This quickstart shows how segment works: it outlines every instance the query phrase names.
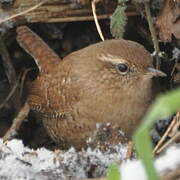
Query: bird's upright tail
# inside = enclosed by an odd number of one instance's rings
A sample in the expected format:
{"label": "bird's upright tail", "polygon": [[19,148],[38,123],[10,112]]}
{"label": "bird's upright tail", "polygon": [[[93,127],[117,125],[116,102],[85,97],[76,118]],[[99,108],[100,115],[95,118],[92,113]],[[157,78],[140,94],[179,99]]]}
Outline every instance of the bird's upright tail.
{"label": "bird's upright tail", "polygon": [[26,26],[20,26],[16,28],[17,34],[17,38],[16,38],[20,46],[29,54],[33,57],[39,69],[40,73],[40,74],[45,73],[47,73],[53,70],[54,66],[58,63],[59,63],[60,59],[58,55],[51,49],[48,46],[38,35],[33,32]]}

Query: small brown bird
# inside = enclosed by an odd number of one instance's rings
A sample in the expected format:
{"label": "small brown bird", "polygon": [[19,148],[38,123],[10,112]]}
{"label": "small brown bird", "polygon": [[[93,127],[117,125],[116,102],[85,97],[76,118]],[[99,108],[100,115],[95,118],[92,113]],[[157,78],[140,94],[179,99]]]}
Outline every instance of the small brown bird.
{"label": "small brown bird", "polygon": [[67,56],[62,60],[35,34],[26,26],[17,27],[17,41],[27,52],[33,56],[39,68],[40,73],[37,79],[30,86],[30,93],[27,102],[31,110],[35,111],[41,115],[43,123],[49,134],[55,142],[59,143],[63,140],[77,148],[82,147],[86,144],[86,140],[92,135],[98,123],[109,123],[122,129],[129,138],[135,129],[139,124],[153,97],[152,80],[153,76],[165,76],[164,73],[153,68],[151,54],[147,52],[143,46],[135,42],[124,40],[107,40],[87,47],[78,51],[74,52]]}

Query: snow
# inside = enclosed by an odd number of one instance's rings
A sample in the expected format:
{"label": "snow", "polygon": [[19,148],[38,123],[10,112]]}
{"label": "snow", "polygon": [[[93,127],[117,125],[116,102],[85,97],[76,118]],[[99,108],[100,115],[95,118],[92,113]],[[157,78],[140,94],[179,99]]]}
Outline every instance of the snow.
{"label": "snow", "polygon": [[115,151],[111,152],[103,152],[96,150],[89,149],[78,152],[73,148],[71,148],[65,152],[59,150],[53,151],[48,150],[44,148],[33,150],[23,145],[22,141],[15,139],[5,143],[0,139],[0,179],[4,178],[9,180],[13,180],[28,179],[28,180],[35,179],[63,179],[74,178],[78,179],[83,178],[87,178],[91,173],[91,177],[98,177],[105,176],[106,170],[109,165],[113,162],[117,162],[117,158],[120,161],[124,159],[126,155],[127,147],[126,145],[122,145],[120,144],[114,147]]}
{"label": "snow", "polygon": [[[178,144],[168,148],[166,152],[161,156],[155,160],[155,167],[159,174],[162,174],[167,171],[170,170],[176,169],[180,164],[180,155],[179,157],[180,151],[180,144]],[[133,161],[129,161],[122,164],[120,168],[122,179],[123,180],[127,180],[131,179],[136,180],[147,180],[147,178],[143,167],[141,161],[137,160],[131,160]],[[129,173],[130,172],[132,173]]]}
{"label": "snow", "polygon": [[158,172],[162,173],[163,171],[168,170],[172,170],[177,168],[180,164],[180,155],[179,157],[180,151],[180,145],[178,146],[172,146],[169,148],[167,150],[164,155],[164,156],[161,157],[157,159],[155,165],[158,170]]}
{"label": "snow", "polygon": [[120,168],[121,176],[122,180],[131,180],[129,179],[138,180],[146,180],[147,178],[147,176],[146,175],[143,167],[141,161],[133,160],[129,161],[128,161],[122,164]]}
{"label": "snow", "polygon": [[[120,168],[122,180],[127,180],[131,179],[136,180],[147,180],[146,175],[143,167],[140,160],[136,160],[121,161],[125,159],[127,150],[127,145],[123,145],[119,144],[114,147],[116,151],[110,152],[102,152],[98,150],[93,150],[89,148],[85,150],[78,152],[73,148],[71,148],[67,151],[59,151],[61,150],[52,151],[42,148],[35,150],[28,148],[23,145],[22,141],[18,140],[12,140],[6,143],[0,140],[0,179],[15,180],[39,180],[43,179],[48,180],[58,179],[62,180],[71,178],[74,179],[78,179],[87,178],[90,174],[90,177],[101,177],[106,175],[107,168],[110,164],[114,162],[118,164],[122,161]],[[161,174],[166,171],[177,168],[180,164],[180,144],[172,146],[161,156],[155,160],[155,164],[157,171]]]}

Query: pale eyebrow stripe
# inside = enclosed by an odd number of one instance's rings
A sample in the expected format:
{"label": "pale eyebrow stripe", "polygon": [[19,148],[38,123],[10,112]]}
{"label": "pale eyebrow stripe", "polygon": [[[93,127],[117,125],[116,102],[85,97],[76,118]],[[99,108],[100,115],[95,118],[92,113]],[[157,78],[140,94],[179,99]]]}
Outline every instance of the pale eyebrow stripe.
{"label": "pale eyebrow stripe", "polygon": [[100,60],[102,61],[111,62],[112,64],[125,63],[126,63],[126,60],[123,59],[116,56],[112,56],[111,54],[105,54],[107,55],[101,54],[99,57]]}

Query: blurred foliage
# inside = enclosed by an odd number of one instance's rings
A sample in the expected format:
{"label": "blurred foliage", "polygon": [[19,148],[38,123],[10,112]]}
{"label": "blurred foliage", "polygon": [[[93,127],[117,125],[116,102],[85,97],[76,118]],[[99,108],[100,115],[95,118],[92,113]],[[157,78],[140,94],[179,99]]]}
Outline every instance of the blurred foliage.
{"label": "blurred foliage", "polygon": [[180,88],[177,89],[169,92],[163,95],[159,96],[155,102],[151,107],[145,117],[143,122],[135,134],[134,137],[135,144],[137,153],[140,159],[142,159],[143,164],[147,173],[148,177],[149,180],[157,180],[158,178],[155,168],[154,169],[152,150],[152,144],[149,131],[153,124],[159,119],[167,117],[174,113],[179,109],[180,109]]}
{"label": "blurred foliage", "polygon": [[[180,109],[180,88],[177,89],[169,92],[165,94],[158,97],[153,105],[152,105],[144,119],[144,120],[141,125],[138,129],[134,136],[134,139],[137,153],[139,157],[142,161],[143,163],[149,180],[158,180],[158,176],[154,167],[154,162],[152,152],[152,142],[151,140],[149,131],[152,126],[157,120],[162,118],[167,117],[174,113],[179,109]],[[107,179],[110,180],[120,180],[120,174],[118,166],[114,165],[111,165],[109,169],[108,168]]]}
{"label": "blurred foliage", "polygon": [[107,175],[107,180],[120,180],[121,178],[120,179],[120,174],[118,165],[114,164],[113,164],[108,168]]}

